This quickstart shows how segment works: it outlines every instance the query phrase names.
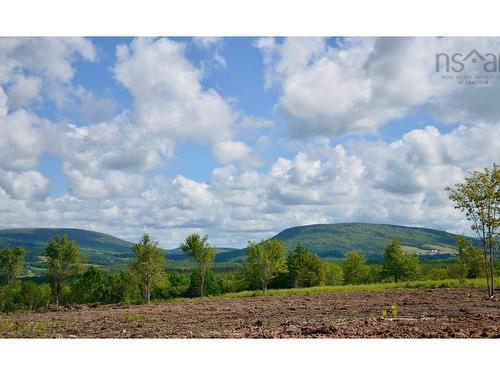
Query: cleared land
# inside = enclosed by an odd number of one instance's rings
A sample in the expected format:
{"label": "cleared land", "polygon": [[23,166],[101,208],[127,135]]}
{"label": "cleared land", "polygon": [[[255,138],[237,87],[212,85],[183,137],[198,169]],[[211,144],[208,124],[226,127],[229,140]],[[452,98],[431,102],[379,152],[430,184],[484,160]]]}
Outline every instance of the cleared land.
{"label": "cleared land", "polygon": [[0,337],[93,338],[211,338],[371,338],[379,337],[414,338],[433,337],[437,338],[500,337],[500,299],[486,299],[484,290],[475,288],[436,289],[332,292],[313,294],[264,296],[235,298],[207,298],[164,302],[156,304],[131,306],[76,306],[41,312],[30,312],[0,316]]}

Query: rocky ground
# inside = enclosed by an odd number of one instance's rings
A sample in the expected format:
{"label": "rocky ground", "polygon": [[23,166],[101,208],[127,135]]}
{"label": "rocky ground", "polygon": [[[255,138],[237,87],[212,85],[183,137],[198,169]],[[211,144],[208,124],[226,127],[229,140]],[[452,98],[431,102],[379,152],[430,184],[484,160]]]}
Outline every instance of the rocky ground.
{"label": "rocky ground", "polygon": [[483,289],[431,289],[427,290],[397,290],[381,292],[343,292],[306,295],[272,296],[226,299],[198,299],[165,302],[148,305],[126,306],[115,305],[111,306],[84,305],[67,307],[40,312],[28,312],[11,315],[0,315],[0,337],[69,338],[429,338],[500,338],[500,298],[488,299]]}

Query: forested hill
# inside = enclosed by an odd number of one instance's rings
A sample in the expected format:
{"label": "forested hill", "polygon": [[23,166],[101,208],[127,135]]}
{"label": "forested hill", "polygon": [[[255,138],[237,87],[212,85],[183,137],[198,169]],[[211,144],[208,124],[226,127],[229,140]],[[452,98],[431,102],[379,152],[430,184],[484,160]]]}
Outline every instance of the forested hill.
{"label": "forested hill", "polygon": [[103,233],[85,230],[68,228],[31,228],[27,229],[14,229],[0,230],[0,248],[7,247],[22,247],[27,250],[26,261],[29,265],[40,261],[40,256],[44,253],[47,243],[55,236],[65,235],[70,239],[78,243],[86,257],[87,262],[94,264],[107,265],[111,265],[117,262],[119,263],[132,257],[132,243],[123,240]]}
{"label": "forested hill", "polygon": [[272,237],[284,241],[287,250],[293,249],[300,242],[322,257],[329,258],[342,258],[347,251],[357,250],[363,253],[367,258],[375,260],[380,258],[384,247],[394,238],[400,237],[405,251],[414,253],[424,258],[431,257],[435,258],[449,256],[455,252],[454,248],[457,235],[443,231],[424,228],[379,224],[353,223],[344,223],[340,224],[318,224],[289,228]]}
{"label": "forested hill", "polygon": [[[347,251],[356,250],[361,252],[370,260],[380,260],[383,249],[393,238],[400,237],[405,251],[417,254],[424,259],[436,259],[442,257],[448,257],[455,252],[454,248],[457,235],[441,231],[423,228],[378,224],[348,223],[350,224],[320,224],[289,228],[273,237],[284,241],[288,251],[292,250],[298,243],[304,244],[311,250],[324,258],[342,258]],[[27,250],[26,263],[35,269],[38,267],[43,268],[43,255],[47,243],[56,235],[65,235],[70,239],[76,241],[86,256],[86,263],[113,267],[123,265],[129,262],[133,255],[132,248],[133,243],[102,233],[78,229],[60,228],[34,228],[30,229],[16,229],[0,230],[0,248],[7,247],[23,247]],[[244,261],[245,249],[217,248],[216,263],[220,265]],[[167,250],[167,259],[172,267],[177,262],[185,262],[188,258],[178,249]]]}

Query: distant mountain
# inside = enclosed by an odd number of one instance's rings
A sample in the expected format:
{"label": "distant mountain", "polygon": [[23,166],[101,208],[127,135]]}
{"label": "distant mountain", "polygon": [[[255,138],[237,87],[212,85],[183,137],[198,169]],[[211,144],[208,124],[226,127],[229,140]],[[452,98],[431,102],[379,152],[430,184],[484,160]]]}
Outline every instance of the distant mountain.
{"label": "distant mountain", "polygon": [[[84,254],[88,264],[99,265],[109,267],[122,267],[133,258],[132,243],[113,236],[98,232],[71,228],[23,228],[21,229],[14,229],[0,230],[0,248],[9,247],[22,247],[27,250],[26,263],[35,274],[41,271],[45,266],[43,258],[47,243],[56,236],[66,235],[70,239],[76,242]],[[188,257],[182,253],[180,248],[166,250],[170,267],[179,268],[189,267],[190,261]],[[216,263],[223,263],[229,261],[238,261],[244,254],[244,250],[229,248],[217,248]]]}
{"label": "distant mountain", "polygon": [[378,261],[381,257],[383,249],[393,238],[400,237],[404,251],[416,254],[423,258],[431,258],[448,257],[457,251],[454,249],[457,235],[443,231],[425,228],[378,224],[352,223],[341,223],[339,224],[318,224],[289,228],[272,237],[284,241],[287,250],[293,249],[300,243],[305,245],[312,251],[324,258],[342,258],[347,251],[356,250],[361,252],[369,259]]}
{"label": "distant mountain", "polygon": [[[450,257],[455,251],[456,235],[442,231],[424,228],[377,224],[347,223],[349,224],[323,224],[295,227],[284,230],[273,237],[284,241],[287,251],[293,250],[300,242],[323,258],[342,258],[349,250],[359,250],[370,260],[380,260],[384,247],[395,237],[401,238],[404,250],[418,255],[424,259],[434,259]],[[70,239],[76,241],[85,255],[87,263],[114,268],[122,267],[133,258],[132,243],[103,233],[78,229],[62,228],[34,228],[30,229],[16,229],[0,230],[0,247],[24,247],[27,251],[26,262],[35,274],[44,268],[43,256],[47,243],[56,235],[66,235]],[[215,260],[217,269],[229,269],[244,260],[246,249],[224,248],[218,248]],[[190,267],[191,263],[179,248],[167,250],[167,258],[170,267],[182,269]]]}
{"label": "distant mountain", "polygon": [[53,237],[58,236],[65,235],[70,239],[77,242],[86,257],[86,261],[91,264],[111,266],[115,263],[120,263],[127,262],[133,256],[132,247],[132,243],[103,233],[79,229],[63,228],[28,228],[24,229],[14,229],[0,230],[0,248],[7,247],[22,247],[27,250],[26,263],[36,268],[42,266],[42,258],[47,244]]}

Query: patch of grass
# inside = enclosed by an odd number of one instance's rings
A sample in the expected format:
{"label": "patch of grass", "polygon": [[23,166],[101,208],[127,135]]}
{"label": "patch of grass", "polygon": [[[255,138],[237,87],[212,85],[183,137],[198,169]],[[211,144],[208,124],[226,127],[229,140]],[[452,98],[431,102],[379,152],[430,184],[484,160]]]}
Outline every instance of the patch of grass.
{"label": "patch of grass", "polygon": [[131,313],[125,313],[122,318],[123,318],[123,320],[127,322],[131,322],[138,321],[142,319],[140,315],[139,314]]}
{"label": "patch of grass", "polygon": [[[229,293],[219,296],[207,297],[212,299],[229,298],[240,298],[262,296],[291,295],[301,295],[338,292],[376,292],[389,290],[406,289],[423,289],[446,288],[486,288],[486,283],[485,279],[469,279],[463,280],[449,279],[443,280],[430,280],[414,281],[367,284],[332,286],[320,286],[307,288],[275,289],[268,290],[266,294],[259,290],[238,292],[234,293]],[[500,286],[500,281],[498,278],[495,285]]]}
{"label": "patch of grass", "polygon": [[393,304],[392,306],[391,304],[391,314],[393,318],[396,318],[398,315],[398,306],[397,304]]}
{"label": "patch of grass", "polygon": [[13,322],[9,321],[1,321],[0,324],[0,333],[10,330],[14,325]]}
{"label": "patch of grass", "polygon": [[51,329],[58,327],[64,324],[64,320],[54,319],[55,320],[39,321],[37,322],[21,320],[11,321],[6,321],[0,322],[0,336],[5,337],[35,337],[39,334]]}
{"label": "patch of grass", "polygon": [[381,317],[382,319],[386,319],[387,317],[387,310],[383,309],[381,312]]}

